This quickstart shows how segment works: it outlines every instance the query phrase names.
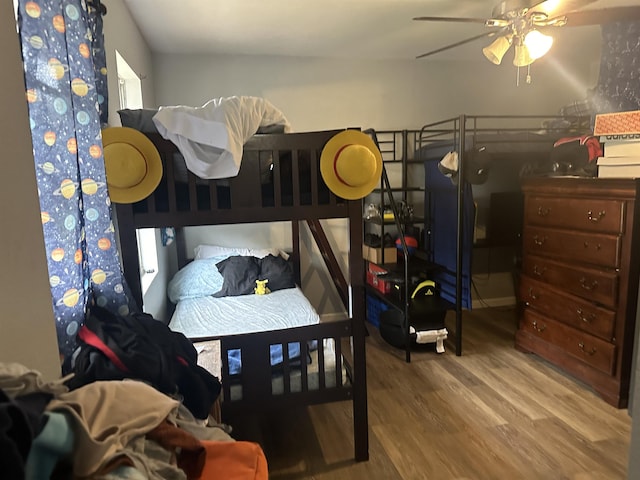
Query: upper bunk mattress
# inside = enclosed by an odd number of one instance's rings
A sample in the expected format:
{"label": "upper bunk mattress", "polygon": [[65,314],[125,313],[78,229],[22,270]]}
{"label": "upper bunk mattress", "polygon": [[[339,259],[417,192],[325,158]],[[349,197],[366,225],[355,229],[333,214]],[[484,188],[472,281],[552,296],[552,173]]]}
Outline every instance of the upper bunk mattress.
{"label": "upper bunk mattress", "polygon": [[250,333],[291,328],[315,324],[319,323],[319,316],[301,290],[297,287],[272,292],[266,295],[253,295],[231,296],[217,298],[208,296],[181,300],[177,305],[169,325],[172,330],[183,333],[187,338],[221,337],[227,335]]}

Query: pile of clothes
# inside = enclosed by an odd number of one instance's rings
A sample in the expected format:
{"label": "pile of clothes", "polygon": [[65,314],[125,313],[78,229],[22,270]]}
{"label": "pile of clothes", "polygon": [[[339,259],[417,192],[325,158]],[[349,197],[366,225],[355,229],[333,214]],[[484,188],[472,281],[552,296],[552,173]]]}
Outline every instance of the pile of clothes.
{"label": "pile of clothes", "polygon": [[16,363],[0,363],[0,467],[6,479],[52,479],[87,478],[108,480],[113,479],[207,479],[211,478],[268,479],[267,462],[261,447],[253,442],[236,441],[229,435],[227,426],[196,419],[180,400],[159,391],[145,382],[131,379],[92,382],[71,391],[66,385],[68,378],[45,382],[38,372]]}

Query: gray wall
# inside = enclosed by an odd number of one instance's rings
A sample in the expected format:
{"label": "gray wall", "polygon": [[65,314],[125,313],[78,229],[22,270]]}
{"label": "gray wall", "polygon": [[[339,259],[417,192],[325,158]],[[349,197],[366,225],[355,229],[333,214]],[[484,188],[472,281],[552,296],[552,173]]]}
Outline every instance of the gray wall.
{"label": "gray wall", "polygon": [[32,149],[19,41],[16,31],[12,2],[0,2],[0,61],[2,65],[2,87],[0,91],[0,143],[2,147],[3,173],[0,177],[0,220],[3,230],[0,240],[0,250],[3,254],[0,282],[0,302],[2,309],[0,316],[0,362],[17,362],[42,373],[46,380],[60,377],[60,364],[46,260]]}
{"label": "gray wall", "polygon": [[373,127],[377,129],[416,129],[426,123],[462,114],[553,114],[564,104],[584,97],[587,89],[593,87],[598,77],[592,60],[583,56],[570,65],[558,66],[552,59],[543,59],[532,66],[532,84],[516,86],[516,68],[509,64],[495,66],[481,56],[474,62],[425,61],[413,60],[344,60],[316,58],[253,56],[157,55],[154,59],[154,84],[158,105],[201,105],[212,98],[236,95],[253,95],[267,98],[285,113],[295,130],[341,128],[349,126]]}

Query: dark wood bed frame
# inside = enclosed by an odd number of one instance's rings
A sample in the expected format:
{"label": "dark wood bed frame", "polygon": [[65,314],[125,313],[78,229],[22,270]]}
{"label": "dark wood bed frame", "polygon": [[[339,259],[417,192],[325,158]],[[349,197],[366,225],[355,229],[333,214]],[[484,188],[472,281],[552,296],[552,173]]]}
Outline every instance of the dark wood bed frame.
{"label": "dark wood bed frame", "polygon": [[[229,414],[241,412],[254,413],[272,409],[350,400],[353,406],[353,430],[356,461],[368,460],[368,427],[365,344],[365,309],[362,210],[362,200],[346,201],[329,192],[319,173],[319,159],[323,146],[337,131],[255,135],[245,145],[239,176],[222,181],[200,179],[189,172],[186,179],[176,180],[176,161],[183,161],[173,143],[156,134],[146,134],[157,147],[164,164],[164,173],[160,185],[150,197],[137,203],[116,205],[118,228],[125,277],[138,304],[142,305],[136,228],[176,227],[177,252],[185,253],[184,228],[189,226],[290,221],[292,234],[292,258],[300,280],[300,246],[301,222],[306,222],[316,242],[348,314],[344,318],[298,328],[220,337],[223,393],[222,409],[223,419]],[[299,342],[305,354],[308,340],[335,339],[336,387],[327,387],[324,374],[319,375],[318,389],[308,389],[307,364],[293,365],[286,358],[280,370],[284,375],[284,394],[272,395],[272,377],[274,370],[270,363],[270,345],[281,345],[284,352],[288,342]],[[349,224],[348,279],[342,274],[321,225],[321,219],[345,218]],[[242,400],[230,402],[230,380],[227,351],[240,348],[242,355],[242,375],[232,380],[242,385]],[[294,368],[300,369],[302,391],[292,392],[288,373]],[[265,182],[265,159],[273,165]],[[343,364],[350,380],[343,384],[341,370]],[[324,360],[319,360],[317,366],[324,373]]]}

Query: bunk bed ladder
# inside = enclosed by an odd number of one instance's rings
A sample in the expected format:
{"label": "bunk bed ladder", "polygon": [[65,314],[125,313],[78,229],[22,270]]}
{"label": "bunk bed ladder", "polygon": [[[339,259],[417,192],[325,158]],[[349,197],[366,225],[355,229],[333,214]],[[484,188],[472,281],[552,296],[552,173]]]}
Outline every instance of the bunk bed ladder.
{"label": "bunk bed ladder", "polygon": [[[400,217],[398,208],[392,193],[391,187],[384,162],[382,168],[382,180],[384,184],[384,188],[387,192],[396,227],[399,233],[404,262],[403,261],[404,289],[404,302],[403,307],[405,334],[405,359],[408,364],[411,360],[411,341],[409,317],[409,303],[410,299],[409,292],[409,272],[408,268],[409,262],[409,253],[405,238],[405,231],[400,221]],[[368,129],[363,132],[370,135],[377,147],[379,148],[379,143],[375,129]]]}

